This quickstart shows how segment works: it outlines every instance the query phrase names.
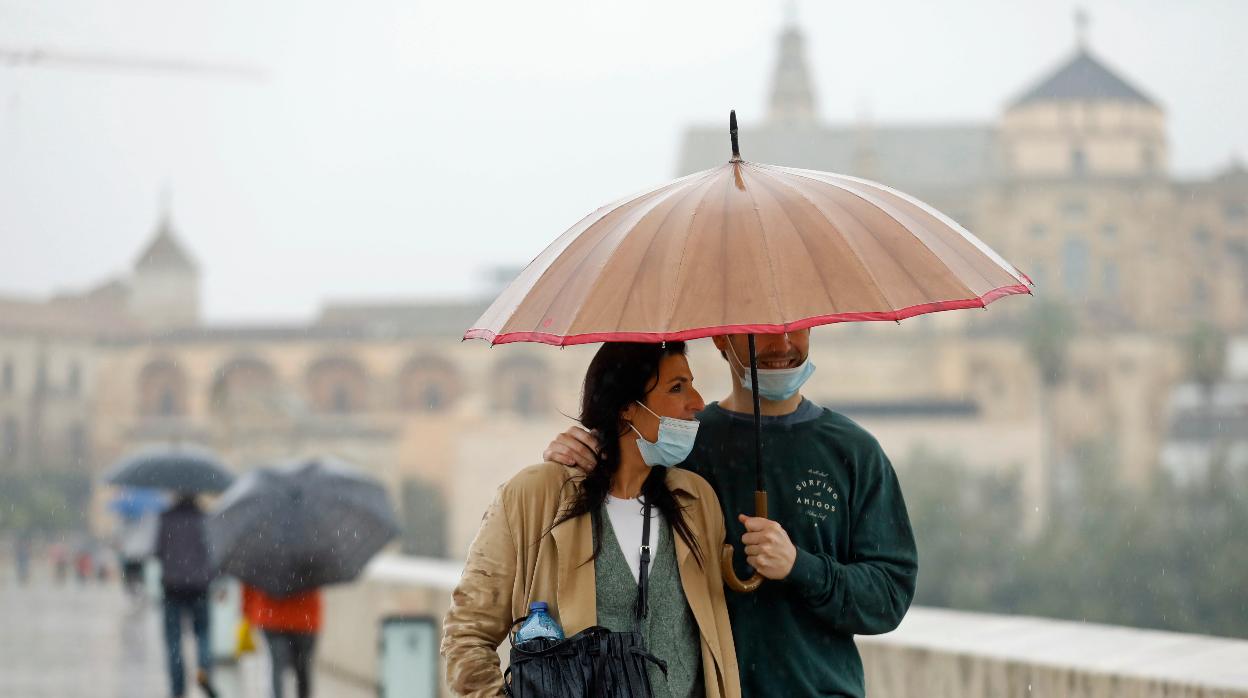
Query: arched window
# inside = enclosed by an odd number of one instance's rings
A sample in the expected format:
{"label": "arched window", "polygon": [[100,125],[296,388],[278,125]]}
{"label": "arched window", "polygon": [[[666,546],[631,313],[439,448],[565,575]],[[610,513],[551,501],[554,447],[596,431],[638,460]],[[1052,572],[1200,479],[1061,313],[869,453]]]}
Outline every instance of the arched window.
{"label": "arched window", "polygon": [[1082,147],[1074,147],[1071,151],[1071,169],[1073,174],[1077,176],[1086,174],[1087,170],[1087,158],[1086,153]]}
{"label": "arched window", "polygon": [[405,554],[417,556],[442,558],[447,556],[447,514],[444,499],[440,490],[429,483],[418,479],[405,479],[402,484],[402,550]]}
{"label": "arched window", "polygon": [[256,358],[239,358],[231,361],[217,371],[210,398],[213,412],[219,415],[228,413],[235,414],[241,413],[254,414],[271,410],[274,405],[278,386],[275,371],[266,363]]}
{"label": "arched window", "polygon": [[1083,296],[1087,293],[1088,281],[1089,253],[1087,243],[1081,239],[1070,238],[1065,241],[1062,251],[1062,271],[1065,288],[1068,294],[1073,297]]}
{"label": "arched window", "polygon": [[366,411],[369,406],[369,383],[367,374],[361,365],[353,359],[345,357],[329,357],[318,361],[309,369],[307,378],[310,401],[314,409],[324,413],[345,414]]}
{"label": "arched window", "polygon": [[76,361],[69,366],[67,375],[66,386],[67,393],[72,396],[78,396],[81,386],[81,371],[80,366]]}
{"label": "arched window", "polygon": [[1102,290],[1105,295],[1109,297],[1117,297],[1119,290],[1119,282],[1118,267],[1116,262],[1112,260],[1105,260],[1102,265]]}
{"label": "arched window", "polygon": [[186,411],[186,379],[183,372],[174,362],[162,359],[150,362],[142,371],[139,378],[139,413],[144,416],[170,417],[184,415]]}
{"label": "arched window", "polygon": [[537,416],[549,409],[549,370],[544,362],[534,357],[516,355],[502,360],[495,368],[493,386],[494,402],[496,409],[527,417]]}
{"label": "arched window", "polygon": [[1192,298],[1195,304],[1202,305],[1209,303],[1210,296],[1208,283],[1203,279],[1198,278],[1193,280],[1192,285]]}
{"label": "arched window", "polygon": [[402,410],[434,413],[447,411],[454,405],[462,389],[458,372],[454,364],[443,358],[435,356],[419,356],[411,359],[404,366],[399,375],[399,405]]}

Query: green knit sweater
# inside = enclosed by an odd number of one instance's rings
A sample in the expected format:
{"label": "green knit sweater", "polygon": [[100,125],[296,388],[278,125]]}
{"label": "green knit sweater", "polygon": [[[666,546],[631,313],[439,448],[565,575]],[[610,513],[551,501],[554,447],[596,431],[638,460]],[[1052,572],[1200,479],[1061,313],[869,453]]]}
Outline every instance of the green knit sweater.
{"label": "green knit sweater", "polygon": [[[794,566],[786,581],[767,581],[754,594],[726,594],[745,698],[828,696],[864,697],[866,690],[861,662],[853,635],[886,633],[899,625],[916,590],[917,552],[901,489],[891,465],[877,441],[858,424],[826,408],[807,420],[763,419],[764,482],[768,493],[770,518],[782,524],[798,551]],[[706,478],[715,489],[726,517],[727,539],[735,545],[734,565],[740,578],[752,574],[739,545],[744,529],[736,514],[752,512],[755,481],[753,416],[730,413],[713,403],[699,414],[700,426],[693,453],[683,465]]]}
{"label": "green knit sweater", "polygon": [[[656,698],[690,698],[704,695],[701,665],[700,640],[697,623],[689,607],[681,585],[670,526],[664,521],[658,531],[658,542],[649,573],[649,610],[641,629],[648,650],[668,664],[667,676],[656,666],[648,662],[648,673]],[[621,632],[634,630],[634,609],[638,588],[610,522],[610,516],[601,515],[603,538],[600,552],[595,561],[597,623],[613,631]],[[639,545],[641,540],[627,544]]]}

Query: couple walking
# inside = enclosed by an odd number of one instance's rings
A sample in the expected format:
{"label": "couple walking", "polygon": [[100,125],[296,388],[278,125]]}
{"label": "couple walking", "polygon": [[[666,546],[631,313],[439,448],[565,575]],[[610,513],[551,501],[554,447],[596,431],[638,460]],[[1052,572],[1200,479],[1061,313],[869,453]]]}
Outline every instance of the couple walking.
{"label": "couple walking", "polygon": [[[558,238],[527,266],[464,336],[497,343],[536,342],[557,345],[605,342],[588,368],[583,395],[580,425],[558,436],[543,455],[549,462],[523,470],[503,486],[484,518],[446,618],[442,648],[452,689],[464,695],[497,695],[505,688],[496,649],[533,602],[546,602],[569,634],[597,624],[622,633],[636,623],[648,649],[668,664],[668,672],[646,669],[657,696],[864,696],[863,668],[852,637],[889,631],[899,624],[913,597],[918,565],[912,531],[895,472],[876,440],[856,423],[803,397],[801,390],[812,371],[808,327],[841,322],[896,321],[927,313],[986,306],[1000,297],[1030,293],[1030,279],[952,219],[903,192],[859,178],[745,161],[740,154],[735,111],[728,122],[732,157],[726,164],[672,181],[592,212]],[[711,336],[732,375],[732,392],[721,401],[704,406],[678,340]],[[745,547],[731,563],[737,577],[753,573],[768,580],[752,592],[726,592],[717,557],[724,542]],[[769,515],[750,502],[755,491],[772,492]],[[650,614],[644,614],[647,585],[643,570],[653,553]],[[633,615],[624,607],[631,597],[639,600]]]}
{"label": "couple walking", "polygon": [[[648,650],[667,663],[667,671],[648,670],[656,696],[863,696],[863,670],[852,636],[887,632],[896,627],[908,609],[915,588],[917,557],[909,520],[895,473],[876,440],[854,422],[803,397],[800,390],[814,369],[809,359],[809,330],[757,336],[766,490],[773,492],[770,518],[747,516],[754,486],[751,379],[740,357],[748,355],[746,334],[713,337],[732,374],[732,393],[707,406],[694,386],[682,341],[657,344],[609,342],[602,346],[586,371],[579,427],[558,436],[544,454],[548,462],[523,470],[500,488],[472,545],[444,627],[443,652],[452,689],[463,696],[499,695],[504,687],[496,650],[533,601],[545,601],[568,635],[598,624],[618,632],[631,629],[642,549],[654,551],[649,576],[649,612],[640,628]],[[753,570],[770,580],[753,593],[725,592],[717,559],[724,542],[743,544],[745,557],[734,560],[740,577]],[[648,540],[643,540],[641,499],[654,511]]]}

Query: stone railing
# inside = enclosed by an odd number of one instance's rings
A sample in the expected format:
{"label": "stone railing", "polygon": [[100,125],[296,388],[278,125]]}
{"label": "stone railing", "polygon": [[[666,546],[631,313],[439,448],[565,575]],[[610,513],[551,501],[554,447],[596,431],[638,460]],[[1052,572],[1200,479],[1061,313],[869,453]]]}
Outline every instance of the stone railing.
{"label": "stone railing", "polygon": [[990,698],[1020,696],[1055,698],[1248,698],[1248,641],[1020,616],[998,615],[920,607],[911,609],[900,628],[886,635],[858,638],[871,698]]}
{"label": "stone railing", "polygon": [[[912,608],[900,628],[887,635],[857,638],[863,658],[871,698],[1214,698],[1248,698],[1248,641],[1074,622],[918,607]],[[318,649],[319,668],[371,692],[376,691],[380,669],[378,643],[380,620],[389,615],[428,616],[439,628],[461,569],[459,562],[384,555],[373,561],[360,582],[327,592],[325,628]],[[440,676],[441,696],[450,696]]]}

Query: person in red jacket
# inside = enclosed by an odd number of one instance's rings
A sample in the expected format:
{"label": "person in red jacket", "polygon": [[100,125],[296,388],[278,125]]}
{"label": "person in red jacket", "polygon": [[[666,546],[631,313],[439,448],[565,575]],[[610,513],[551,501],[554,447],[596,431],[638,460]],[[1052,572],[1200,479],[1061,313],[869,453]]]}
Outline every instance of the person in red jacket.
{"label": "person in red jacket", "polygon": [[321,626],[321,596],[319,588],[280,598],[272,597],[257,588],[243,585],[243,612],[251,625],[263,631],[270,654],[274,698],[283,698],[283,676],[288,667],[293,668],[296,678],[298,698],[308,698],[311,693],[311,667],[315,641]]}

